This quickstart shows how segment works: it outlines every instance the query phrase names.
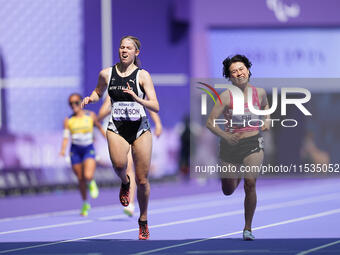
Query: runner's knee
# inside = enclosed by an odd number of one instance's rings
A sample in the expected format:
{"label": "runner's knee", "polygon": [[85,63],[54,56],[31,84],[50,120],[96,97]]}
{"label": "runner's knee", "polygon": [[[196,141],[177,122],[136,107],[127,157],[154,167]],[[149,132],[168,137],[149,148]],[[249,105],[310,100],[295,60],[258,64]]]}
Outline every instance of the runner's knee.
{"label": "runner's knee", "polygon": [[244,182],[244,186],[245,192],[251,192],[255,190],[256,186],[256,179],[245,179]]}
{"label": "runner's knee", "polygon": [[144,186],[148,185],[149,181],[148,181],[147,177],[140,177],[136,176],[136,182],[138,186]]}
{"label": "runner's knee", "polygon": [[235,190],[235,188],[230,186],[222,185],[222,190],[224,195],[228,196],[233,194]]}
{"label": "runner's knee", "polygon": [[118,172],[124,171],[127,167],[127,162],[123,161],[118,161],[120,162],[112,162],[113,168]]}

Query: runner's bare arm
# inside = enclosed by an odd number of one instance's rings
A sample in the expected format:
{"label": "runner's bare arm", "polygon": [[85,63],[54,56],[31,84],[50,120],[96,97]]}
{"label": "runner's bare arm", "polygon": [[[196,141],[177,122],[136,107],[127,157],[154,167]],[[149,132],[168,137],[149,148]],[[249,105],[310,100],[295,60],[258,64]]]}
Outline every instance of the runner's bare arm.
{"label": "runner's bare arm", "polygon": [[109,72],[110,68],[105,68],[107,69],[104,69],[99,73],[98,82],[96,87],[89,97],[85,97],[82,102],[81,105],[82,108],[86,105],[90,103],[94,103],[97,102],[104,93],[107,87],[108,82]]}

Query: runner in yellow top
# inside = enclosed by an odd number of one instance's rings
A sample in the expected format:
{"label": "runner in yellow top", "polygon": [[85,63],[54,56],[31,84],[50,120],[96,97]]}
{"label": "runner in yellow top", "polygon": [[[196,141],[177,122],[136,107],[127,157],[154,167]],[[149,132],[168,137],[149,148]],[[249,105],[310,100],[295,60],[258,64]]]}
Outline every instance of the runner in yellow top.
{"label": "runner in yellow top", "polygon": [[105,138],[105,132],[100,124],[97,120],[95,113],[81,109],[80,104],[82,99],[81,95],[75,93],[70,95],[69,100],[69,104],[72,109],[73,114],[64,120],[64,137],[60,154],[61,156],[65,156],[66,149],[70,136],[72,141],[70,153],[72,168],[78,179],[80,192],[83,200],[83,205],[81,211],[81,215],[86,216],[88,215],[88,211],[91,207],[87,200],[87,183],[92,198],[97,198],[99,193],[97,186],[93,178],[96,166],[95,156],[95,152],[93,144],[93,127],[94,125],[100,130]]}

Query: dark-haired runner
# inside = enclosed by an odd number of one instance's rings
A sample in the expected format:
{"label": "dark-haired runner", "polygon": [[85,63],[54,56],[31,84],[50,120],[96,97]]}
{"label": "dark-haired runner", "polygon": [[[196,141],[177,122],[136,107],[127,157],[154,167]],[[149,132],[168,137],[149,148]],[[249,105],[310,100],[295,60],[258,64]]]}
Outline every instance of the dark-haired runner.
{"label": "dark-haired runner", "polygon": [[[219,156],[221,164],[230,168],[236,166],[238,169],[241,164],[248,166],[258,166],[262,164],[264,155],[263,152],[263,138],[261,137],[259,128],[252,121],[252,125],[248,124],[250,120],[258,120],[260,117],[250,112],[247,102],[248,88],[252,89],[252,103],[255,109],[268,109],[268,104],[265,90],[261,88],[256,88],[249,84],[251,62],[244,55],[234,55],[236,56],[226,58],[223,62],[223,76],[231,81],[233,85],[242,90],[244,95],[244,115],[233,115],[233,96],[229,90],[224,91],[220,96],[222,104],[215,104],[208,118],[207,127],[216,135],[220,137],[220,149]],[[245,224],[243,232],[243,240],[254,240],[255,238],[251,231],[252,221],[256,206],[257,201],[256,190],[256,181],[258,173],[248,173],[242,176],[240,173],[235,177],[231,173],[221,177],[222,188],[224,195],[231,195],[235,190],[239,184],[242,178],[244,178],[245,201],[244,200],[245,214]],[[224,131],[217,125],[214,126],[214,120],[219,118],[222,113],[227,121]],[[262,127],[262,131],[269,129],[269,122],[265,121]],[[269,118],[269,115],[264,118]]]}

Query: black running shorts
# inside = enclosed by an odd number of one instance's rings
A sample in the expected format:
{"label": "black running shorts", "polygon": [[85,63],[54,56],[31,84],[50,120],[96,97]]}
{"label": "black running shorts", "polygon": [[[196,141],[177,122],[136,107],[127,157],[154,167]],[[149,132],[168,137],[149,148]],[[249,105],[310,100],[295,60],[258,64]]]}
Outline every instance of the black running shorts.
{"label": "black running shorts", "polygon": [[221,139],[220,142],[220,149],[219,156],[222,161],[234,164],[242,164],[245,157],[249,156],[250,154],[258,152],[263,149],[263,137],[258,134],[257,135],[241,139],[239,141],[236,145],[230,145],[225,139]]}

